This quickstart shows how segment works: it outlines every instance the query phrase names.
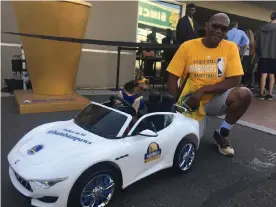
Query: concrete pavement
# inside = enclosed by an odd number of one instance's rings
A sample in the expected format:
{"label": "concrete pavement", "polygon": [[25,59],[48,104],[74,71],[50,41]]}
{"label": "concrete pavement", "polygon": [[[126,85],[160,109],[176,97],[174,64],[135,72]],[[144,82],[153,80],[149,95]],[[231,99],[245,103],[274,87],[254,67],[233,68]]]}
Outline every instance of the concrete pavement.
{"label": "concrete pavement", "polygon": [[[276,166],[276,136],[242,126],[238,124],[232,129],[231,140],[237,155],[233,158],[227,158],[219,154],[216,148],[212,143],[212,138],[213,130],[220,124],[221,120],[214,118],[208,118],[208,130],[201,143],[197,158],[191,171],[187,174],[179,176],[170,170],[166,170],[155,174],[136,183],[129,187],[118,196],[109,207],[181,207],[185,206],[190,207],[256,207],[276,207]],[[2,206],[21,207],[30,207],[30,201],[18,193],[12,185],[8,176],[8,169],[7,154],[19,139],[23,135],[33,128],[44,123],[60,120],[64,120],[72,118],[77,112],[65,112],[19,115],[16,111],[14,97],[2,97],[2,148],[1,153],[2,157],[1,168],[2,200]],[[106,96],[89,96],[92,100],[101,102],[106,100]]]}

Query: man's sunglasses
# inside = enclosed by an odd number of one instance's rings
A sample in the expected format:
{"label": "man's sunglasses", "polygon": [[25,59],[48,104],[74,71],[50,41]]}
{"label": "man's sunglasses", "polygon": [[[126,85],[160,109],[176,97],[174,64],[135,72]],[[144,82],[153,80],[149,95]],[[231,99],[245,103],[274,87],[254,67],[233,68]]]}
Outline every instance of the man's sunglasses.
{"label": "man's sunglasses", "polygon": [[219,29],[223,32],[228,32],[230,29],[230,27],[218,24],[214,23],[212,24],[211,25],[212,29],[219,30]]}

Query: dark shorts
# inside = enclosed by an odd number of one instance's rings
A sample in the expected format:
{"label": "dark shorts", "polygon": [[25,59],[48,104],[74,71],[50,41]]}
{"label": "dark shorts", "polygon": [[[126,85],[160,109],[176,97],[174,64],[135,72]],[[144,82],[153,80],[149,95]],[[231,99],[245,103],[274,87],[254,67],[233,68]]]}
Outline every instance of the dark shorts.
{"label": "dark shorts", "polygon": [[262,58],[259,60],[258,67],[258,72],[261,73],[276,74],[276,59],[266,58]]}

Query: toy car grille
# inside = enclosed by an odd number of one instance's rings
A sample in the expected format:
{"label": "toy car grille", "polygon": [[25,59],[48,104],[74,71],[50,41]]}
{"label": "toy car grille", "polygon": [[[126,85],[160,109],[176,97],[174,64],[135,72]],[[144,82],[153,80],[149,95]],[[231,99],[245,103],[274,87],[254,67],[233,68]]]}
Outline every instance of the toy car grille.
{"label": "toy car grille", "polygon": [[21,184],[24,188],[26,188],[28,191],[33,192],[33,191],[31,187],[29,182],[24,179],[20,176],[14,171],[14,173],[17,179]]}

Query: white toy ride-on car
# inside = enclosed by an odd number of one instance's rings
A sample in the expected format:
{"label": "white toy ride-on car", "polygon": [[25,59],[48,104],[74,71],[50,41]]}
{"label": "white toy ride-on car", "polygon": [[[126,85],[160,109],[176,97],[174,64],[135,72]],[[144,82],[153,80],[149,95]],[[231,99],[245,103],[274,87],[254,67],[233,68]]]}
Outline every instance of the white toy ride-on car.
{"label": "white toy ride-on car", "polygon": [[[179,172],[187,172],[192,166],[200,143],[198,122],[183,115],[176,110],[170,96],[149,96],[149,100],[146,104],[149,111],[145,114],[137,115],[131,105],[118,97],[112,96],[110,101],[102,104],[92,102],[73,119],[66,121],[59,121],[38,126],[26,134],[14,147],[8,155],[9,173],[11,180],[16,189],[26,196],[31,198],[31,205],[41,207],[102,207],[108,205],[113,197],[120,190],[143,178],[163,169],[172,167]],[[115,100],[121,101],[124,106],[116,106]],[[134,122],[133,115],[138,119]]]}

